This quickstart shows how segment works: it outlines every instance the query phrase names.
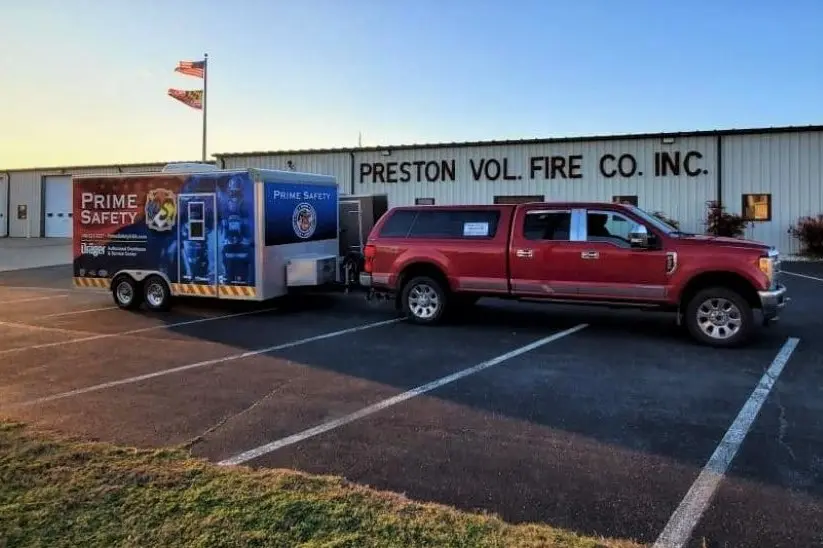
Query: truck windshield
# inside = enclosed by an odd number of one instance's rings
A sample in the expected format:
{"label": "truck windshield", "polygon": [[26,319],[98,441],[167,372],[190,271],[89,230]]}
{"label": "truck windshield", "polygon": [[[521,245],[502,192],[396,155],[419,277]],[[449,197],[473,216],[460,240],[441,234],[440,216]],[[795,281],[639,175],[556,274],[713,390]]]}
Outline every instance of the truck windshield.
{"label": "truck windshield", "polygon": [[630,205],[629,209],[645,221],[658,229],[668,235],[679,234],[684,234],[676,228],[672,226],[655,216],[636,206]]}

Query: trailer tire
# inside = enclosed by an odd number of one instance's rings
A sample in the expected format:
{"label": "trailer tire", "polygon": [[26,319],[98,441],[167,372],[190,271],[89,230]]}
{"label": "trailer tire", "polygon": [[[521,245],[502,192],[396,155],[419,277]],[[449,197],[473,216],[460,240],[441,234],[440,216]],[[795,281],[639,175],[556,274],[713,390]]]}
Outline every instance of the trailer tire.
{"label": "trailer tire", "polygon": [[445,317],[449,298],[447,291],[439,281],[429,276],[417,276],[407,282],[403,287],[401,294],[401,308],[404,316],[408,318],[414,323],[422,325],[433,325],[438,323]]}
{"label": "trailer tire", "polygon": [[151,275],[145,281],[143,287],[145,303],[148,309],[155,311],[165,311],[169,309],[171,304],[171,295],[169,286],[161,276],[155,275]]}
{"label": "trailer tire", "polygon": [[133,310],[137,308],[141,305],[143,295],[138,283],[130,276],[126,275],[121,275],[114,279],[111,285],[112,295],[115,303],[120,309]]}

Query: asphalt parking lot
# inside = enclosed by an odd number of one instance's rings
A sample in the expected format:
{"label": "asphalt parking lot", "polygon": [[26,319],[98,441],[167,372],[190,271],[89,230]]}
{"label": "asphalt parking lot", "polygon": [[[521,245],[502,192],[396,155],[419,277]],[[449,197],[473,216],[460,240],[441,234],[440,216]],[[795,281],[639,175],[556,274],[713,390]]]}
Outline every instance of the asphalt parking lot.
{"label": "asphalt parking lot", "polygon": [[460,323],[432,329],[399,322],[386,306],[366,303],[361,294],[314,297],[290,306],[187,301],[165,315],[115,310],[109,294],[69,290],[69,266],[0,273],[0,415],[95,439],[142,446],[185,445],[196,455],[227,465],[283,467],[342,475],[354,481],[468,509],[494,511],[511,522],[541,521],[585,533],[655,542],[666,527],[694,523],[687,546],[820,546],[823,541],[823,264],[788,264],[785,279],[793,299],[780,322],[767,329],[750,348],[719,351],[695,345],[666,317],[657,314],[485,302]]}

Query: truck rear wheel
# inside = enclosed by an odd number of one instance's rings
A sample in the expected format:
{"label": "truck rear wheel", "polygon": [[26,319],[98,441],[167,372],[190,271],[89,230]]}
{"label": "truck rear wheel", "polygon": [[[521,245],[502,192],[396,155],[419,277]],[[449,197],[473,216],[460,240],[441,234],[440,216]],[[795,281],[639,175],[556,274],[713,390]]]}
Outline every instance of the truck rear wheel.
{"label": "truck rear wheel", "polygon": [[740,294],[730,289],[722,287],[712,287],[697,292],[687,304],[685,316],[686,325],[693,338],[706,345],[717,347],[734,347],[747,343],[754,329],[754,318],[751,306]]}
{"label": "truck rear wheel", "polygon": [[169,310],[171,297],[170,290],[164,279],[156,275],[152,275],[144,282],[144,296],[147,307],[151,310],[160,311]]}
{"label": "truck rear wheel", "polygon": [[142,301],[142,295],[138,283],[132,278],[126,275],[122,275],[114,279],[111,285],[112,295],[116,305],[123,309],[132,310],[138,308]]}
{"label": "truck rear wheel", "polygon": [[402,287],[401,304],[403,314],[413,322],[417,324],[429,325],[437,323],[444,317],[447,301],[447,294],[443,285],[433,278],[426,276],[419,276],[412,279]]}

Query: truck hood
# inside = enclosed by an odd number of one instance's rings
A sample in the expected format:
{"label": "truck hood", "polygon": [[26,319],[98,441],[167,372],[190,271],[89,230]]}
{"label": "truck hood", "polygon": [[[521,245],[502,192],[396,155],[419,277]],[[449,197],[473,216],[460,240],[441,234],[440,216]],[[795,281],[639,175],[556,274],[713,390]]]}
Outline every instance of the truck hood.
{"label": "truck hood", "polygon": [[708,235],[689,234],[685,235],[680,235],[678,239],[685,242],[696,245],[706,245],[766,250],[770,249],[770,246],[762,242],[752,240],[729,237],[714,236]]}

